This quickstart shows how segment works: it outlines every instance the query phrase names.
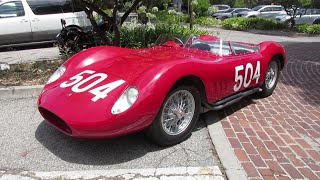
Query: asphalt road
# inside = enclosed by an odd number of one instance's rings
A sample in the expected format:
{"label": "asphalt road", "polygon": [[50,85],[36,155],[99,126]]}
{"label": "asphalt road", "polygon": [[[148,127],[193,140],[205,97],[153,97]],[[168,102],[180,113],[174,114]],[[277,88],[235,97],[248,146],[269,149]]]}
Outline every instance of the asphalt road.
{"label": "asphalt road", "polygon": [[116,169],[171,167],[197,167],[218,165],[218,161],[204,121],[200,119],[191,137],[184,142],[175,146],[163,148],[153,144],[147,140],[142,133],[137,133],[114,139],[77,139],[71,138],[61,133],[50,126],[45,122],[37,110],[36,99],[30,98],[28,99],[20,99],[0,100],[0,127],[1,131],[0,142],[0,170],[15,172],[20,171],[60,171],[83,170]]}

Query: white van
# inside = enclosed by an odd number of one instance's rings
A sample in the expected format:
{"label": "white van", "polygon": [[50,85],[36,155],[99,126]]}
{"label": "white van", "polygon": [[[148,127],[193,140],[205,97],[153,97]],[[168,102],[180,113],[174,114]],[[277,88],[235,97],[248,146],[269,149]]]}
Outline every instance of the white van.
{"label": "white van", "polygon": [[22,44],[50,42],[54,41],[56,36],[62,28],[61,23],[61,19],[65,19],[68,25],[74,24],[79,26],[86,30],[91,28],[91,24],[85,12],[75,7],[72,0],[0,0],[0,47],[21,45]]}

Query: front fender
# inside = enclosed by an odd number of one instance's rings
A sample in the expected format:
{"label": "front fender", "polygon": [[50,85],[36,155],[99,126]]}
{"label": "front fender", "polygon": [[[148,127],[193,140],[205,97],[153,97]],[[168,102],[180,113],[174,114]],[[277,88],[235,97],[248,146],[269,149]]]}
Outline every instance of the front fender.
{"label": "front fender", "polygon": [[260,48],[260,52],[264,58],[264,59],[268,60],[268,64],[273,57],[277,55],[281,55],[282,57],[283,62],[282,63],[282,68],[283,68],[287,61],[286,59],[286,55],[284,47],[278,43],[271,41],[266,41],[259,44]]}

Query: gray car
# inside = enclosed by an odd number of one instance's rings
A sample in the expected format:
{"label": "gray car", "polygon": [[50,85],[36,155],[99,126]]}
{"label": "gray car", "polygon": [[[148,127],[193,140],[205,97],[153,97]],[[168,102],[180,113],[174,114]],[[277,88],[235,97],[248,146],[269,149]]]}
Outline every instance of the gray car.
{"label": "gray car", "polygon": [[[317,18],[320,18],[320,9],[299,9],[297,13],[298,15],[294,18],[294,25],[295,24],[317,24],[318,22]],[[283,15],[281,16],[277,16],[275,19],[281,22],[286,23],[289,25],[291,25],[292,22],[290,20],[291,16],[287,15]]]}
{"label": "gray car", "polygon": [[224,12],[219,13],[219,12],[212,15],[214,17],[217,19],[221,19],[222,20],[233,17],[237,17],[238,13],[245,11],[249,11],[251,9],[245,8],[230,8],[230,9]]}
{"label": "gray car", "polygon": [[260,5],[262,6],[257,6],[253,8],[249,11],[245,11],[238,14],[238,17],[248,17],[246,18],[255,17],[273,18],[274,18],[280,14],[283,13],[285,13],[284,8],[280,5]]}

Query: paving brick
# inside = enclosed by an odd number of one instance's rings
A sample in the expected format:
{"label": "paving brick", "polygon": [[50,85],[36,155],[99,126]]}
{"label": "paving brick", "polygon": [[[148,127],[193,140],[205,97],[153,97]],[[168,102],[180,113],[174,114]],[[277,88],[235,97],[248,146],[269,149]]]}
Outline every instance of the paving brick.
{"label": "paving brick", "polygon": [[264,128],[266,133],[270,136],[277,136],[276,132],[272,129],[270,128]]}
{"label": "paving brick", "polygon": [[313,159],[316,161],[320,162],[320,153],[318,151],[312,150],[306,150],[307,152],[312,158]]}
{"label": "paving brick", "polygon": [[287,130],[287,132],[292,136],[290,137],[297,138],[301,138],[301,136],[294,130]]}
{"label": "paving brick", "polygon": [[222,122],[221,120],[221,124],[223,128],[231,128],[231,126],[229,122],[224,120]]}
{"label": "paving brick", "polygon": [[229,141],[233,149],[234,148],[242,148],[240,143],[238,139],[236,138],[228,138]]}
{"label": "paving brick", "polygon": [[266,161],[266,163],[271,171],[274,173],[272,174],[278,175],[282,175],[286,173],[284,171],[278,162],[274,161]]}
{"label": "paving brick", "polygon": [[286,173],[287,171],[289,175],[293,178],[303,178],[303,177],[295,167],[290,164],[282,164],[281,166],[285,169]]}
{"label": "paving brick", "polygon": [[241,143],[246,142],[250,142],[250,141],[247,137],[245,133],[238,133],[236,134],[238,138]]}
{"label": "paving brick", "polygon": [[288,147],[279,147],[280,151],[284,153],[293,153],[293,151]]}
{"label": "paving brick", "polygon": [[277,180],[277,178],[276,177],[272,175],[273,176],[263,176],[263,179],[266,180]]}
{"label": "paving brick", "polygon": [[310,126],[315,130],[315,131],[320,132],[320,126],[315,124]]}
{"label": "paving brick", "polygon": [[298,169],[301,173],[302,174],[303,174],[306,178],[312,180],[316,180],[320,178],[318,177],[308,168],[300,168]]}
{"label": "paving brick", "polygon": [[314,138],[320,138],[320,134],[317,132],[313,130],[306,130],[308,133],[309,134]]}
{"label": "paving brick", "polygon": [[265,147],[264,143],[256,137],[249,137],[249,138],[251,141],[253,145],[253,146],[258,148],[259,147]]}
{"label": "paving brick", "polygon": [[257,148],[257,150],[263,159],[273,159],[272,155],[270,153],[266,148],[262,147],[261,148]]}
{"label": "paving brick", "polygon": [[235,132],[244,132],[240,124],[238,124],[234,123],[233,125],[232,123],[232,126]]}
{"label": "paving brick", "polygon": [[279,180],[291,180],[289,177],[285,176],[277,176],[276,178]]}
{"label": "paving brick", "polygon": [[253,129],[249,127],[243,129],[245,130],[245,131],[248,136],[257,136]]}
{"label": "paving brick", "polygon": [[235,133],[234,133],[233,129],[227,129],[225,128],[224,130],[227,137],[236,137]]}
{"label": "paving brick", "polygon": [[307,123],[303,122],[298,122],[298,123],[302,128],[307,129],[312,129]]}
{"label": "paving brick", "polygon": [[291,138],[292,137],[286,134],[281,134],[280,137],[288,144],[295,144],[296,142]]}
{"label": "paving brick", "polygon": [[273,176],[273,171],[267,168],[262,168],[264,169],[258,169],[259,173],[263,176]]}
{"label": "paving brick", "polygon": [[262,128],[259,124],[260,123],[254,122],[253,122],[251,123],[250,124],[254,130],[255,132],[256,130],[256,133],[264,130]]}
{"label": "paving brick", "polygon": [[304,149],[312,149],[311,145],[310,145],[303,139],[295,139],[298,144]]}
{"label": "paving brick", "polygon": [[240,119],[239,122],[240,123],[242,127],[247,128],[245,127],[249,127],[249,123],[247,119]]}
{"label": "paving brick", "polygon": [[249,156],[251,160],[254,164],[255,166],[260,167],[267,167],[267,166],[263,160],[260,156],[261,155],[249,155]]}
{"label": "paving brick", "polygon": [[257,155],[258,153],[251,143],[244,143],[242,144],[246,152],[246,153],[250,155],[250,154]]}
{"label": "paving brick", "polygon": [[260,138],[260,139],[265,140],[270,140],[270,139],[266,133],[262,131],[258,131],[256,132],[257,134]]}
{"label": "paving brick", "polygon": [[239,161],[249,161],[249,159],[246,153],[241,149],[234,149],[234,151]]}
{"label": "paving brick", "polygon": [[286,145],[282,139],[280,137],[276,136],[271,136],[271,138],[275,143],[276,145],[281,146],[286,146]]}
{"label": "paving brick", "polygon": [[279,150],[277,146],[276,146],[274,142],[270,141],[264,141],[264,143],[267,148],[267,149],[272,150]]}
{"label": "paving brick", "polygon": [[279,125],[274,125],[276,126],[272,126],[275,131],[279,134],[284,133],[286,133],[283,128]]}
{"label": "paving brick", "polygon": [[285,157],[283,153],[279,151],[270,151],[272,155],[276,158],[279,163],[289,163],[289,160]]}
{"label": "paving brick", "polygon": [[320,171],[320,167],[315,161],[310,158],[302,158],[303,161],[314,171]]}
{"label": "paving brick", "polygon": [[245,163],[241,163],[242,166],[246,172],[249,178],[250,177],[260,177],[259,173],[258,172],[254,166],[251,162],[247,162]]}
{"label": "paving brick", "polygon": [[298,159],[296,155],[291,153],[286,153],[285,155],[289,160],[295,167],[301,167],[305,166],[304,162],[302,160]]}
{"label": "paving brick", "polygon": [[299,156],[304,157],[308,157],[307,153],[298,145],[290,145],[290,148]]}

